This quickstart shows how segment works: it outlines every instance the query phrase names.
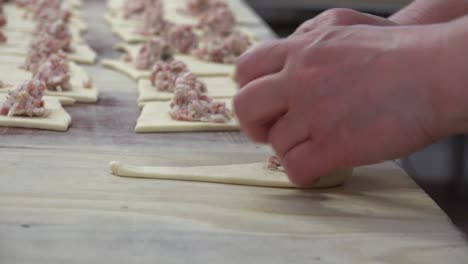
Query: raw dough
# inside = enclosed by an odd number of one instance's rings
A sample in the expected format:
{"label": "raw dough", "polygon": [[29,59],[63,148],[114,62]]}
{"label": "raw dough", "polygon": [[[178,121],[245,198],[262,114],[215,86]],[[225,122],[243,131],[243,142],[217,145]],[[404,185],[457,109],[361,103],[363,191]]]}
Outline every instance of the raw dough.
{"label": "raw dough", "polygon": [[135,68],[133,64],[122,61],[120,60],[105,59],[101,60],[102,67],[103,66],[107,68],[112,69],[125,74],[131,78],[135,80],[137,80],[141,78],[149,78],[150,76],[150,71],[139,70]]}
{"label": "raw dough", "polygon": [[[89,79],[87,73],[80,67],[74,63],[70,61],[71,80],[72,90],[68,91],[52,91],[46,90],[45,95],[55,96],[66,97],[72,98],[78,102],[91,103],[97,102],[98,98],[98,90],[94,85],[90,88],[83,88],[83,82]],[[16,67],[13,67],[9,64],[0,64],[0,72],[4,73],[4,77],[2,76],[0,80],[8,84],[16,85],[28,80],[32,77],[31,73],[23,70]],[[10,89],[6,88],[0,88],[0,93],[5,93]],[[0,60],[4,58],[8,60],[9,56],[0,56]],[[20,65],[19,61],[16,65]],[[18,58],[22,61],[21,57]]]}
{"label": "raw dough", "polygon": [[[188,56],[189,55],[176,54],[174,58],[185,63],[191,72],[198,76],[203,77],[228,76],[232,76],[235,70],[235,65],[231,64],[225,64],[203,61],[194,57]],[[111,69],[113,69],[123,73],[135,80],[142,78],[149,78],[150,74],[150,70],[139,70],[131,63],[125,62],[121,60],[112,60],[104,59],[102,61],[102,65]],[[141,45],[121,43],[116,45],[116,49],[128,52],[132,58],[135,58]]]}
{"label": "raw dough", "polygon": [[[61,104],[57,98],[49,97],[44,97],[45,106],[51,113],[46,117],[32,117],[12,116],[14,117],[2,116],[0,114],[0,127],[11,127],[28,128],[49,130],[60,131],[67,131],[71,123],[71,118],[69,114],[64,110]],[[2,105],[5,100],[6,94],[0,94],[0,105]]]}
{"label": "raw dough", "polygon": [[[127,21],[121,18],[115,17],[109,14],[104,15],[104,20],[110,25],[112,33],[116,35],[126,43],[140,43],[146,41],[149,37],[136,33],[138,21],[132,20]],[[254,41],[258,39],[254,33],[248,28],[242,27],[237,28],[248,36]],[[183,23],[179,22],[176,24],[187,24]]]}
{"label": "raw dough", "polygon": [[[24,16],[25,10],[16,6],[12,4],[4,4],[4,10],[8,23],[5,28],[9,29],[13,29],[15,30],[32,32],[35,28],[35,24],[34,20],[26,18],[25,20]],[[81,13],[75,9],[71,11],[73,11],[73,15],[70,20],[69,24],[71,28],[76,28],[79,32],[83,32],[87,30],[87,25],[81,17]]]}
{"label": "raw dough", "polygon": [[[114,175],[123,177],[144,178],[185,181],[204,182],[228,184],[254,186],[284,188],[299,188],[291,183],[284,172],[265,169],[263,163],[259,163],[232,165],[211,166],[189,167],[159,167],[137,166],[126,165],[120,162],[114,161],[110,163],[111,170]],[[335,187],[341,185],[352,175],[353,169],[341,169],[323,177],[311,188],[326,188]]]}
{"label": "raw dough", "polygon": [[[237,93],[238,86],[231,78],[227,77],[203,77],[199,79],[206,84],[207,88],[207,95],[211,97],[216,99],[231,98]],[[153,87],[149,79],[144,78],[139,80],[138,84],[139,94],[138,103],[141,104],[152,101],[167,101],[173,99],[173,93],[171,92],[160,91]]]}
{"label": "raw dough", "polygon": [[[238,131],[240,128],[238,123],[234,118],[228,123],[193,122],[173,120],[169,115],[170,107],[169,102],[165,101],[166,102],[149,102],[145,104],[136,125],[135,132],[140,133],[163,132],[191,132],[214,131]],[[229,108],[231,108],[231,100],[225,99],[220,101],[224,101]]]}
{"label": "raw dough", "polygon": [[[72,45],[72,52],[67,52],[70,59],[78,63],[85,64],[94,64],[96,60],[97,56],[95,52],[86,44],[77,44],[73,42]],[[19,45],[16,43],[10,41],[4,44],[0,44],[0,57],[3,54],[26,56],[28,51],[28,49],[29,41],[26,41],[27,44]]]}
{"label": "raw dough", "polygon": [[[243,1],[235,0],[229,0],[228,2],[232,11],[234,14],[239,25],[258,25],[262,23],[262,21],[255,14],[251,9],[247,7]],[[166,0],[164,3],[166,14],[170,21],[177,23],[195,23],[196,17],[186,16],[177,12],[177,8],[182,7],[186,1],[182,1]],[[108,7],[112,13],[117,14],[121,13],[123,8],[124,0],[110,0],[106,2]]]}

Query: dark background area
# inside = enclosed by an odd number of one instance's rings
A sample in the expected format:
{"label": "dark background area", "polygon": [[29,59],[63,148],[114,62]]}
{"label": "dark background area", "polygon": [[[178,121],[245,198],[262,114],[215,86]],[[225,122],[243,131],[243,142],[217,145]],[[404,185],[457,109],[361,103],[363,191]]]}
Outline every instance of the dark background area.
{"label": "dark background area", "polygon": [[[468,236],[468,168],[464,169],[468,164],[468,144],[465,136],[460,136],[443,140],[399,162],[415,180],[449,216],[454,223],[458,227]],[[387,17],[407,5],[412,0],[302,0],[288,0],[284,1],[264,0],[247,0],[251,7],[266,21],[279,37],[285,37],[292,33],[303,22],[330,8],[350,8],[380,16]]]}

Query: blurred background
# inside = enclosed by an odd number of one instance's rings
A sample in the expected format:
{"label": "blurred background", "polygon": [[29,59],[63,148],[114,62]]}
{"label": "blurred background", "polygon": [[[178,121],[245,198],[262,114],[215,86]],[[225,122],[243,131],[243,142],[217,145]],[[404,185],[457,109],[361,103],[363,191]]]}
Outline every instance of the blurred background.
{"label": "blurred background", "polygon": [[[408,157],[397,161],[407,172],[434,200],[449,216],[456,225],[468,235],[468,136],[455,136],[441,141]],[[387,17],[413,1],[410,0],[246,0],[255,11],[266,21],[279,37],[285,37],[292,33],[301,23],[330,8],[350,8],[358,11],[365,12],[380,16]]]}

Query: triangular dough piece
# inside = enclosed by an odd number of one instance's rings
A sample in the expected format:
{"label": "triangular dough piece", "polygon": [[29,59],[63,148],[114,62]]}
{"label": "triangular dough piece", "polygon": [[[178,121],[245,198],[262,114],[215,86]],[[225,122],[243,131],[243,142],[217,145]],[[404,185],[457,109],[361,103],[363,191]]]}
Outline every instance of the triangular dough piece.
{"label": "triangular dough piece", "polygon": [[[180,54],[176,54],[174,58],[185,63],[190,71],[194,74],[201,77],[233,76],[235,69],[235,64],[226,64],[204,61],[191,56]],[[102,64],[107,67],[124,73],[133,79],[137,80],[141,78],[149,78],[150,74],[150,70],[139,70],[131,63],[125,62],[121,60],[102,60]],[[141,46],[141,44],[133,44],[120,43],[115,46],[118,50],[128,52],[132,58],[136,57]]]}
{"label": "triangular dough piece", "polygon": [[[46,117],[32,117],[12,116],[14,117],[2,116],[0,114],[0,127],[10,127],[27,128],[48,130],[61,131],[67,131],[71,123],[71,118],[69,114],[64,110],[61,104],[57,98],[49,97],[44,97],[45,106],[51,113]],[[6,99],[6,94],[0,94],[0,107]]]}
{"label": "triangular dough piece", "polygon": [[[252,186],[283,188],[299,188],[290,182],[287,176],[284,172],[265,169],[263,163],[259,163],[232,165],[209,166],[189,167],[161,167],[139,166],[126,165],[120,162],[114,161],[110,163],[111,170],[114,175],[123,177],[156,179],[216,183]],[[353,169],[342,169],[320,178],[311,188],[329,188],[341,185],[352,175]]]}
{"label": "triangular dough piece", "polygon": [[[234,14],[239,25],[258,25],[262,23],[258,16],[246,5],[244,1],[235,0],[231,0],[226,2],[228,2],[232,11]],[[164,0],[166,15],[171,22],[178,23],[196,23],[197,18],[182,14],[177,11],[178,8],[183,7],[184,2],[186,1]],[[110,0],[106,2],[108,7],[113,13],[121,13],[123,7],[124,1],[120,0]]]}
{"label": "triangular dough piece", "polygon": [[[237,120],[233,119],[227,123],[192,122],[186,121],[173,120],[168,113],[170,110],[170,102],[164,101],[166,102],[149,102],[145,104],[136,125],[135,132],[140,133],[153,133],[176,132],[186,132],[219,131],[236,131],[240,130]],[[231,106],[231,100],[225,99],[220,101],[224,101],[229,109]]]}
{"label": "triangular dough piece", "polygon": [[[74,63],[70,62],[71,79],[72,89],[68,91],[52,91],[46,90],[44,94],[51,96],[68,97],[74,99],[78,102],[89,103],[94,103],[98,101],[98,90],[94,85],[90,88],[86,88],[83,86],[83,82],[87,81],[89,78],[86,72],[80,67]],[[4,73],[4,76],[0,80],[7,84],[16,85],[20,84],[25,81],[31,79],[31,73],[18,68],[13,66],[4,65],[0,64],[0,71]],[[0,93],[5,93],[9,91],[9,87],[4,88],[0,88]],[[0,55],[0,60],[2,57]]]}
{"label": "triangular dough piece", "polygon": [[[97,56],[95,52],[86,44],[78,44],[72,43],[72,51],[67,53],[70,59],[70,60],[83,64],[95,64]],[[17,43],[12,42],[8,42],[4,44],[0,44],[0,58],[4,54],[23,56],[23,57],[27,55],[28,49],[27,44],[26,46],[22,45],[17,45]]]}
{"label": "triangular dough piece", "polygon": [[[229,77],[200,77],[200,80],[206,84],[207,88],[207,95],[213,98],[218,99],[232,98],[236,94],[238,90],[238,85]],[[145,78],[141,78],[138,83],[139,94],[138,103],[144,103],[154,101],[168,101],[172,99],[174,95],[172,92],[160,91],[153,87],[150,80]]]}
{"label": "triangular dough piece", "polygon": [[[35,21],[31,18],[25,18],[24,15],[26,10],[17,6],[13,4],[4,4],[4,12],[6,16],[8,23],[5,28],[17,30],[22,31],[32,32],[35,28]],[[87,30],[87,24],[83,21],[81,11],[76,9],[72,9],[73,14],[70,20],[69,24],[71,29],[76,30],[83,32]]]}

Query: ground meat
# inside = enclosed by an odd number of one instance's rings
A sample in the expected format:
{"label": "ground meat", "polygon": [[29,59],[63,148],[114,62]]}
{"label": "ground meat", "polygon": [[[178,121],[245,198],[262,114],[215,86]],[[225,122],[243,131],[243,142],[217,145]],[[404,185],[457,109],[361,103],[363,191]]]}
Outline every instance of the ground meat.
{"label": "ground meat", "polygon": [[194,27],[187,25],[174,25],[167,29],[165,33],[165,38],[169,45],[177,51],[181,53],[189,53],[192,49],[196,47],[198,43],[198,37],[194,31]]}
{"label": "ground meat", "polygon": [[146,0],[126,0],[124,4],[123,9],[124,16],[125,18],[129,18],[134,15],[141,14],[145,9],[145,4]]}
{"label": "ground meat", "polygon": [[218,7],[228,7],[228,6],[225,2],[217,0],[188,0],[185,9],[182,10],[182,12],[190,15],[197,16],[202,14],[210,10],[211,9]]}
{"label": "ground meat", "polygon": [[65,52],[59,51],[60,52],[50,55],[49,57],[45,62],[40,65],[34,77],[34,78],[39,80],[43,82],[48,90],[58,91],[67,90],[71,90],[70,77],[69,61]]}
{"label": "ground meat", "polygon": [[126,53],[122,55],[121,55],[120,59],[125,62],[130,63],[132,62],[132,56],[130,54]]}
{"label": "ground meat", "polygon": [[9,91],[5,101],[0,110],[0,115],[9,116],[27,116],[31,117],[35,116],[42,117],[46,116],[50,113],[44,106],[44,102],[42,99],[43,94],[46,88],[44,83],[36,79],[24,82],[24,83]]}
{"label": "ground meat", "polygon": [[24,69],[35,73],[40,65],[45,62],[46,59],[52,54],[59,52],[64,46],[69,41],[58,39],[53,36],[49,34],[44,34],[35,38],[30,45],[25,61],[22,66]]}
{"label": "ground meat", "polygon": [[4,11],[0,11],[0,27],[2,27],[6,25],[7,24],[7,20],[3,12]]}
{"label": "ground meat", "polygon": [[38,33],[43,34],[47,34],[51,36],[55,39],[55,45],[57,45],[59,49],[63,49],[64,50],[69,51],[71,47],[72,35],[68,27],[68,25],[61,20],[56,20],[55,22],[47,24],[42,30],[43,31]]}
{"label": "ground meat", "polygon": [[211,9],[203,14],[200,18],[198,27],[204,32],[208,34],[213,34],[218,35],[225,36],[229,34],[233,31],[236,22],[233,14],[228,7],[216,7],[218,8]]}
{"label": "ground meat", "polygon": [[280,159],[276,156],[270,156],[266,161],[266,162],[264,167],[267,169],[277,171],[284,171],[284,168],[281,163]]}
{"label": "ground meat", "polygon": [[7,38],[5,34],[1,31],[0,32],[0,43],[6,43],[7,42]]}
{"label": "ground meat", "polygon": [[83,81],[83,87],[89,89],[91,89],[93,86],[93,82],[92,78],[88,78],[87,80]]}
{"label": "ground meat", "polygon": [[143,44],[139,51],[135,60],[135,65],[137,69],[144,70],[149,70],[156,62],[161,60],[165,61],[171,59],[173,55],[173,52],[170,47],[162,38],[154,37]]}
{"label": "ground meat", "polygon": [[12,2],[16,4],[17,6],[21,7],[25,7],[29,5],[31,5],[34,0],[13,0]]}
{"label": "ground meat", "polygon": [[238,57],[246,51],[252,44],[248,36],[238,31],[235,31],[226,37],[217,36],[213,35],[205,35],[202,39],[197,47],[192,53],[195,56],[203,60],[216,62],[221,63],[235,63]]}
{"label": "ground meat", "polygon": [[159,0],[145,0],[145,6],[143,14],[143,22],[138,32],[144,35],[158,35],[162,34],[169,25],[169,23],[165,20],[164,16],[164,12],[163,1]]}
{"label": "ground meat", "polygon": [[183,62],[176,60],[170,61],[160,61],[155,63],[151,72],[150,79],[152,84],[157,90],[162,91],[166,91],[173,92],[175,88],[175,84],[176,80],[179,75],[188,71],[187,66]]}
{"label": "ground meat", "polygon": [[191,73],[185,73],[177,78],[176,83],[173,100],[171,102],[171,109],[169,113],[172,119],[184,121],[195,121],[219,123],[226,123],[232,119],[232,112],[226,106],[224,102],[212,101],[214,100],[200,91],[206,89],[202,83],[203,88],[197,87],[201,82]]}
{"label": "ground meat", "polygon": [[71,12],[67,11],[55,11],[50,9],[46,11],[48,12],[44,12],[37,16],[36,27],[33,33],[36,35],[40,35],[41,34],[52,24],[57,21],[62,21],[62,23],[67,24],[69,23],[69,20],[71,16]]}

